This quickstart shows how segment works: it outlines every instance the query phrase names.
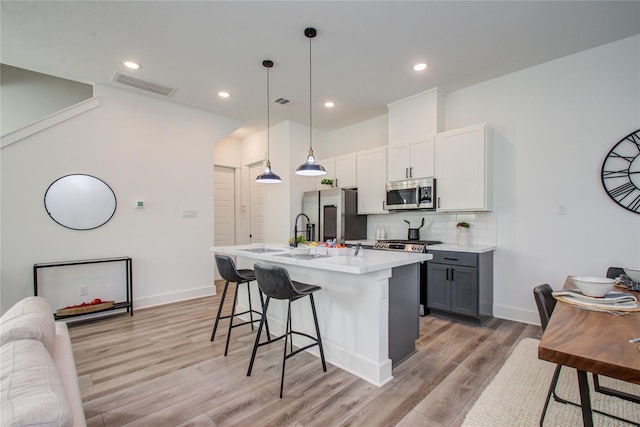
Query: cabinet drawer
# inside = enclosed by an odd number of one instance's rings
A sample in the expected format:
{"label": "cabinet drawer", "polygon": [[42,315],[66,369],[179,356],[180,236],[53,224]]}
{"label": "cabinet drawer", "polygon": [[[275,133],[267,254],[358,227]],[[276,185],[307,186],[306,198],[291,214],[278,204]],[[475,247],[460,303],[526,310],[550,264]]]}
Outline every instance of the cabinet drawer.
{"label": "cabinet drawer", "polygon": [[433,255],[433,259],[429,262],[473,267],[478,267],[478,255],[473,253],[458,252],[440,251],[429,251],[427,252]]}

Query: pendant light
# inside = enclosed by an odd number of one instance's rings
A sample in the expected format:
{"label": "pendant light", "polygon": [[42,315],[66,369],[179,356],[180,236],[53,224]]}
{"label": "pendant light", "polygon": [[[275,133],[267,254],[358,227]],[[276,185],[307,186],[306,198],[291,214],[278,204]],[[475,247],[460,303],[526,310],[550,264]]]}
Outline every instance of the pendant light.
{"label": "pendant light", "polygon": [[324,175],[327,173],[324,167],[317,162],[314,156],[312,145],[312,90],[311,69],[312,71],[311,62],[311,40],[315,37],[317,33],[315,28],[309,27],[304,30],[305,37],[309,38],[309,142],[310,144],[308,156],[306,162],[299,166],[295,172],[296,174],[306,176],[317,176]]}
{"label": "pendant light", "polygon": [[269,184],[274,183],[278,183],[282,182],[281,178],[277,175],[271,170],[271,165],[269,156],[270,146],[270,110],[269,79],[269,69],[273,67],[274,63],[270,60],[264,60],[262,64],[266,68],[267,72],[267,140],[268,148],[266,165],[263,174],[259,175],[255,180],[256,182],[261,183]]}

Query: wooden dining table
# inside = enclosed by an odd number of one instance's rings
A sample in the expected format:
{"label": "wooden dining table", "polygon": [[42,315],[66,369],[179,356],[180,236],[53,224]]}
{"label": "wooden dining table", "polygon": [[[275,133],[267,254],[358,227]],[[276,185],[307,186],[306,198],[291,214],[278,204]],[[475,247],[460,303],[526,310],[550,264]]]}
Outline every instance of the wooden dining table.
{"label": "wooden dining table", "polygon": [[[600,312],[578,309],[568,303],[557,302],[549,322],[542,336],[538,350],[539,359],[574,368],[577,370],[583,421],[584,426],[593,426],[593,420],[587,372],[633,383],[640,384],[640,343],[630,343],[630,339],[640,336],[640,311],[634,311],[624,315],[616,315],[605,312]],[[637,402],[638,397],[617,392],[606,388],[604,393],[613,395]],[[576,288],[568,276],[564,285],[565,289]],[[635,295],[640,302],[640,292],[626,291]]]}

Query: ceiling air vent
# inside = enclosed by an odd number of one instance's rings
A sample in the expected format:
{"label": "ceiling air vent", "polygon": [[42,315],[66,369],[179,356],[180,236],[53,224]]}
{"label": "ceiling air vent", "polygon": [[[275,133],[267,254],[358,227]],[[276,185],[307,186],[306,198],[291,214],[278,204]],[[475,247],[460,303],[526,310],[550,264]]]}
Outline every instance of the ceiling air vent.
{"label": "ceiling air vent", "polygon": [[167,96],[171,95],[176,89],[169,86],[140,79],[120,72],[116,72],[112,80],[114,82],[118,83],[139,89],[155,93],[160,95]]}
{"label": "ceiling air vent", "polygon": [[290,100],[282,97],[279,97],[272,102],[274,102],[281,105],[285,105],[291,102]]}

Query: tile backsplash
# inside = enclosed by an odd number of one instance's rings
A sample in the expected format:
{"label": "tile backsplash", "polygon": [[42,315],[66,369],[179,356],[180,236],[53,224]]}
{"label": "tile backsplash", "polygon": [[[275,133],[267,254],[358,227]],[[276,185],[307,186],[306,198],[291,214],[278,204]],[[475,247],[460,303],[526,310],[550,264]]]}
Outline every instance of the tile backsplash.
{"label": "tile backsplash", "polygon": [[461,221],[470,222],[470,245],[495,245],[497,241],[496,212],[476,213],[436,213],[425,211],[408,211],[406,212],[396,212],[384,215],[368,215],[367,228],[367,239],[375,240],[377,227],[384,227],[387,239],[407,239],[409,226],[403,220],[408,220],[411,224],[411,228],[419,227],[423,217],[426,223],[420,230],[420,239],[425,240],[437,240],[447,243],[454,244],[458,242],[456,224]]}

